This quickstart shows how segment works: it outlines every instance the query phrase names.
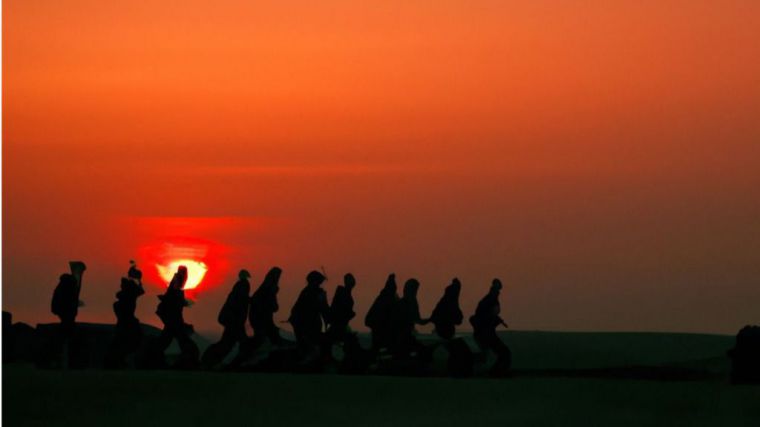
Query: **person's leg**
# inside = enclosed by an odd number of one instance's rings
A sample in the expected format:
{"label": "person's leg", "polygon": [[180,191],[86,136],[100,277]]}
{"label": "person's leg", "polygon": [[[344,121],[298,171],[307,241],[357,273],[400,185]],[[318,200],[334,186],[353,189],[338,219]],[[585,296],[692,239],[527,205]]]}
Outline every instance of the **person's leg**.
{"label": "person's leg", "polygon": [[477,345],[480,350],[480,354],[478,355],[477,360],[481,363],[486,363],[488,359],[488,354],[491,349],[491,346],[489,341],[487,332],[482,331],[476,329],[473,333],[473,337]]}
{"label": "person's leg", "polygon": [[133,353],[135,353],[140,346],[143,338],[142,330],[138,319],[136,317],[129,325],[127,336],[127,345],[125,348],[125,357]]}
{"label": "person's leg", "polygon": [[226,328],[219,343],[217,357],[219,362],[225,359],[229,354],[237,343],[245,341],[247,337],[243,328],[239,327],[234,327],[230,328]]}
{"label": "person's leg", "polygon": [[271,326],[266,331],[265,335],[269,340],[271,344],[275,346],[279,346],[283,344],[283,340],[279,333],[279,329],[275,326]]}
{"label": "person's leg", "polygon": [[169,346],[174,338],[174,333],[173,328],[169,325],[165,324],[157,340],[157,346],[163,354]]}
{"label": "person's leg", "polygon": [[123,366],[123,362],[127,337],[123,321],[117,321],[115,329],[114,337],[107,351],[104,363],[106,368],[120,368]]}
{"label": "person's leg", "polygon": [[219,342],[213,343],[207,347],[201,358],[201,363],[204,368],[210,368],[216,365],[223,358],[221,355],[223,342],[221,339]]}
{"label": "person's leg", "polygon": [[305,333],[300,326],[293,325],[293,333],[295,337],[297,347],[302,354],[304,353],[307,346]]}
{"label": "person's leg", "polygon": [[493,346],[498,356],[497,362],[501,371],[505,373],[511,369],[512,359],[512,353],[508,346],[497,336],[495,336],[494,342]]}
{"label": "person's leg", "polygon": [[67,316],[61,318],[60,340],[62,351],[61,350],[62,359],[61,363],[63,368],[68,368],[71,364],[72,355],[74,354],[75,316]]}
{"label": "person's leg", "polygon": [[279,344],[279,335],[276,328],[274,328],[275,332],[274,335],[268,330],[263,330],[262,327],[255,327],[253,337],[248,338],[243,330],[240,340],[240,344],[238,353],[234,360],[230,363],[229,367],[237,367],[249,360],[258,349],[265,341],[268,337],[273,343]]}
{"label": "person's leg", "polygon": [[[320,358],[324,364],[332,361],[333,357],[332,350],[334,341],[327,333],[319,332],[317,337],[318,341],[319,352]],[[342,342],[342,337],[336,342]]]}
{"label": "person's leg", "polygon": [[375,330],[373,335],[373,339],[376,335],[376,346],[378,353],[382,349],[391,347],[393,343],[393,336],[390,330],[386,327],[382,327]]}
{"label": "person's leg", "polygon": [[348,328],[348,324],[344,322],[336,322],[338,323],[331,324],[326,333],[328,339],[331,343],[335,343],[344,342],[346,338]]}
{"label": "person's leg", "polygon": [[505,374],[511,367],[512,356],[510,350],[499,337],[497,333],[494,330],[491,334],[490,331],[485,338],[488,347],[497,355],[497,359],[492,369],[492,373],[499,375]]}
{"label": "person's leg", "polygon": [[381,340],[379,335],[379,331],[378,331],[374,329],[371,330],[372,346],[372,350],[375,352],[379,352],[380,346],[380,342]]}
{"label": "person's leg", "polygon": [[175,335],[178,341],[182,355],[181,356],[184,362],[190,364],[194,365],[198,363],[199,355],[200,351],[196,343],[192,339],[186,331],[182,327]]}
{"label": "person's leg", "polygon": [[311,363],[316,362],[320,359],[321,351],[320,345],[321,343],[321,332],[312,328],[301,332],[299,342],[299,348],[301,349],[302,363]]}
{"label": "person's leg", "polygon": [[226,327],[219,342],[213,344],[207,348],[203,355],[202,360],[203,365],[207,367],[212,367],[223,361],[238,341],[242,341],[245,336],[244,330],[240,331],[240,328]]}
{"label": "person's leg", "polygon": [[245,345],[250,342],[251,337],[248,336],[244,326],[241,326],[241,327],[238,334],[235,338],[235,343],[237,343],[238,347],[238,354],[242,351]]}

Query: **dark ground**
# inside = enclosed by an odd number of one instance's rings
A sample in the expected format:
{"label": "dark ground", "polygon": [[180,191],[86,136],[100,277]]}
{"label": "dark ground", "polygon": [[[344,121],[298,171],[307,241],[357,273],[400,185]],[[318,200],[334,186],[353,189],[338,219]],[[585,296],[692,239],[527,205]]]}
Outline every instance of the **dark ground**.
{"label": "dark ground", "polygon": [[583,425],[760,426],[760,386],[731,386],[725,380],[675,381],[666,382],[618,379],[523,377],[503,379],[400,378],[367,376],[309,375],[149,371],[133,372],[84,371],[43,371],[23,366],[6,365],[3,374],[3,421],[9,426],[152,426],[237,425],[266,426],[313,425],[410,426],[477,425]]}
{"label": "dark ground", "polygon": [[678,426],[760,426],[760,386],[733,386],[728,383],[729,362],[724,352],[734,344],[731,336],[689,334],[509,332],[502,335],[515,354],[515,376],[505,379],[472,378],[466,379],[393,377],[160,371],[42,370],[16,363],[3,365],[3,421],[9,426],[192,426],[196,425],[231,426],[349,425],[354,426],[541,426],[545,425]]}

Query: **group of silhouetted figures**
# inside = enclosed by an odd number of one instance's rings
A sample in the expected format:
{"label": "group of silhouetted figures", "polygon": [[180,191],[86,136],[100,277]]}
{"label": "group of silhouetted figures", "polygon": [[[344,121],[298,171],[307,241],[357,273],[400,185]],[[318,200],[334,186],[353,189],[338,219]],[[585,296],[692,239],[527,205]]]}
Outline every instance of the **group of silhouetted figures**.
{"label": "group of silhouetted figures", "polygon": [[[390,274],[363,321],[371,332],[371,345],[363,346],[349,324],[355,316],[352,292],[357,282],[352,274],[345,274],[343,284],[337,287],[331,304],[322,286],[327,277],[319,271],[310,272],[287,321],[292,327],[295,343],[282,337],[273,319],[279,308],[277,297],[282,270],[277,267],[270,269],[259,286],[251,295],[250,274],[246,269],[241,271],[218,315],[218,321],[224,328],[221,339],[208,347],[202,356],[192,337],[193,327],[185,322],[182,312],[191,302],[185,296],[185,287],[188,277],[187,268],[180,265],[162,296],[156,311],[164,326],[159,337],[153,339],[151,346],[155,366],[171,366],[179,368],[240,369],[257,359],[260,369],[281,369],[285,365],[315,370],[328,363],[335,363],[336,348],[341,355],[340,362],[347,372],[364,372],[381,359],[407,367],[410,373],[422,369],[432,361],[433,351],[441,345],[449,352],[449,371],[465,375],[472,370],[474,356],[463,339],[455,337],[456,328],[463,323],[463,314],[459,305],[461,282],[456,278],[449,284],[428,319],[421,316],[417,296],[420,284],[415,278],[407,280],[399,297],[395,274]],[[145,338],[139,321],[135,315],[137,300],[143,294],[142,273],[131,260],[127,277],[122,278],[113,308],[117,319],[113,341],[108,350],[105,365],[114,368],[126,366],[126,358],[140,347]],[[511,365],[511,351],[497,334],[497,327],[507,325],[500,316],[499,295],[503,285],[495,278],[488,292],[470,318],[474,338],[484,355],[491,351],[496,357],[489,371],[495,375],[506,375]],[[71,273],[63,274],[53,296],[51,311],[61,319],[57,345],[63,345],[72,335],[80,302],[79,297],[85,264],[81,262],[70,262]],[[437,339],[432,343],[423,343],[417,339],[415,326],[432,323]],[[166,363],[165,352],[175,339],[182,353],[170,364]],[[271,350],[265,358],[256,353],[266,342]],[[246,320],[251,325],[253,336],[246,334]],[[234,358],[228,357],[237,345],[239,351]]]}
{"label": "group of silhouetted figures", "polygon": [[[310,272],[287,321],[292,327],[296,343],[282,337],[273,319],[279,308],[277,296],[282,269],[275,267],[269,270],[259,287],[251,294],[250,273],[242,269],[218,315],[218,321],[224,328],[221,339],[208,347],[202,356],[192,337],[194,328],[185,322],[182,312],[192,303],[184,296],[188,273],[186,266],[178,267],[160,300],[156,312],[165,327],[157,337],[145,337],[140,323],[135,314],[138,299],[144,292],[141,272],[132,260],[127,275],[123,278],[113,308],[117,320],[113,339],[105,357],[105,366],[115,368],[128,366],[126,359],[146,346],[147,362],[139,367],[163,367],[269,371],[274,372],[290,371],[321,372],[327,366],[340,365],[338,372],[353,373],[424,374],[433,359],[433,352],[442,347],[448,354],[447,373],[454,376],[472,375],[476,356],[462,337],[456,337],[456,328],[464,322],[459,303],[461,283],[454,277],[428,319],[421,316],[417,296],[420,284],[415,278],[407,280],[399,297],[395,275],[391,273],[365,316],[364,323],[371,332],[371,343],[363,346],[349,325],[355,316],[352,292],[357,283],[352,274],[345,274],[343,284],[337,287],[331,305],[322,286],[327,277],[319,271]],[[495,278],[488,292],[480,301],[475,312],[469,319],[482,362],[489,353],[495,356],[495,361],[484,368],[493,376],[503,376],[509,372],[512,359],[511,351],[498,335],[497,328],[506,324],[500,316],[499,295],[503,285]],[[53,295],[51,310],[61,319],[58,331],[51,343],[62,355],[75,332],[78,309],[82,304],[79,298],[85,263],[70,262],[71,273],[62,274]],[[735,347],[728,352],[732,362],[732,381],[737,382],[760,382],[760,326],[747,326],[738,333]],[[418,339],[414,326],[432,323],[436,339],[423,341]],[[165,353],[175,339],[181,351],[180,356],[168,364]],[[246,334],[246,320],[251,325],[253,336]],[[232,351],[237,345],[238,353],[232,358]],[[268,351],[259,351],[268,343]]]}

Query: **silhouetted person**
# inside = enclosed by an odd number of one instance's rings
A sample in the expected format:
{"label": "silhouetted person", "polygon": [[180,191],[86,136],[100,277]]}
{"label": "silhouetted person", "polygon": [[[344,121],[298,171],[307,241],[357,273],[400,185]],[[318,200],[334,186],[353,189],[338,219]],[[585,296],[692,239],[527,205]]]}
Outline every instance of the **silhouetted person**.
{"label": "silhouetted person", "polygon": [[740,330],[736,337],[735,347],[727,352],[732,362],[731,379],[732,383],[737,384],[760,384],[760,326],[753,326],[747,325]]}
{"label": "silhouetted person", "polygon": [[330,325],[327,333],[331,342],[343,342],[351,332],[349,322],[354,318],[356,314],[353,309],[354,307],[354,300],[352,295],[352,291],[356,283],[354,276],[349,273],[344,276],[344,285],[337,286],[330,309]]}
{"label": "silhouetted person", "polygon": [[318,347],[322,342],[322,336],[323,324],[329,323],[329,307],[326,293],[321,287],[326,278],[323,274],[317,271],[312,271],[306,276],[307,285],[300,293],[292,309],[288,320],[292,325],[299,349],[303,355],[311,356],[314,351],[318,351]]}
{"label": "silhouetted person", "polygon": [[415,326],[428,324],[430,319],[422,319],[420,315],[419,306],[417,299],[417,295],[420,284],[416,279],[410,279],[405,282],[403,292],[402,298],[398,300],[391,314],[391,323],[393,339],[393,351],[394,355],[404,357],[415,351],[419,350],[421,346],[415,338]]}
{"label": "silhouetted person", "polygon": [[127,278],[122,278],[120,291],[116,293],[117,300],[114,304],[114,311],[117,317],[118,321],[132,323],[137,322],[137,318],[135,317],[136,303],[137,298],[145,293],[141,282],[142,276],[142,272],[138,269],[134,261],[130,261],[130,267],[128,273]]}
{"label": "silhouetted person", "polygon": [[446,341],[443,344],[448,353],[448,357],[447,366],[449,375],[457,377],[464,377],[472,375],[474,362],[472,352],[463,338],[455,339],[456,326],[461,325],[464,317],[459,305],[459,299],[461,288],[461,282],[455,277],[449,286],[446,287],[444,294],[435,307],[431,315],[431,321],[434,325],[434,332],[440,337]]}
{"label": "silhouetted person", "polygon": [[116,294],[117,301],[112,306],[117,319],[114,340],[109,351],[106,363],[108,367],[120,367],[125,365],[125,357],[137,350],[142,338],[142,332],[139,320],[135,315],[137,298],[145,293],[141,282],[142,272],[138,270],[134,261],[130,261],[131,265],[127,277],[121,279],[120,289]]}
{"label": "silhouetted person", "polygon": [[507,345],[499,338],[495,328],[501,325],[507,327],[507,325],[500,316],[500,310],[499,295],[502,288],[502,285],[499,279],[494,279],[491,287],[487,295],[479,302],[474,315],[470,317],[470,321],[473,327],[473,336],[480,348],[485,352],[489,350],[493,351],[497,356],[497,360],[492,369],[492,373],[497,374],[502,374],[507,372],[511,366],[511,352]]}
{"label": "silhouetted person", "polygon": [[282,341],[279,333],[279,329],[274,322],[274,315],[279,309],[277,297],[279,290],[279,280],[283,271],[278,267],[273,267],[268,272],[260,285],[250,298],[249,303],[248,319],[253,330],[253,337],[245,341],[240,350],[237,356],[231,365],[236,366],[246,361],[262,344],[268,340],[273,345],[280,345]]}
{"label": "silhouetted person", "polygon": [[159,349],[163,353],[176,338],[182,353],[178,366],[189,367],[196,365],[198,360],[199,350],[197,346],[190,337],[193,332],[193,325],[185,324],[183,316],[183,309],[190,304],[185,298],[184,289],[187,279],[187,267],[179,266],[170,283],[164,295],[159,296],[160,302],[156,312],[164,324],[164,328],[159,338]]}
{"label": "silhouetted person", "polygon": [[435,307],[431,315],[430,321],[435,325],[434,332],[443,339],[449,340],[453,338],[455,334],[456,326],[461,324],[463,320],[463,315],[459,305],[459,299],[461,288],[461,282],[455,277],[451,284],[445,288],[444,294]]}
{"label": "silhouetted person", "polygon": [[62,274],[59,279],[59,283],[54,291],[51,303],[51,312],[60,318],[60,324],[58,334],[53,340],[54,354],[63,355],[62,366],[68,367],[70,346],[70,342],[74,332],[76,317],[78,313],[78,308],[83,305],[79,298],[80,294],[82,279],[86,266],[83,262],[77,261],[69,262],[71,273]]}
{"label": "silhouetted person", "polygon": [[208,367],[212,367],[221,362],[232,350],[238,342],[242,348],[248,338],[245,329],[245,324],[248,314],[249,302],[250,284],[248,279],[252,276],[247,270],[241,270],[238,276],[238,280],[229,294],[218,316],[218,322],[225,327],[220,341],[208,347],[203,356],[203,364]]}
{"label": "silhouetted person", "polygon": [[382,348],[389,346],[392,340],[391,327],[391,314],[398,300],[397,289],[395,274],[390,274],[387,279],[384,287],[374,301],[365,317],[365,325],[371,330],[372,336],[372,346],[373,350],[378,351]]}
{"label": "silhouetted person", "polygon": [[78,313],[78,307],[82,305],[79,299],[81,287],[82,276],[86,268],[84,262],[69,262],[71,273],[61,274],[59,283],[55,289],[51,304],[51,311],[59,317],[61,322],[61,330],[70,333],[74,326],[75,320]]}

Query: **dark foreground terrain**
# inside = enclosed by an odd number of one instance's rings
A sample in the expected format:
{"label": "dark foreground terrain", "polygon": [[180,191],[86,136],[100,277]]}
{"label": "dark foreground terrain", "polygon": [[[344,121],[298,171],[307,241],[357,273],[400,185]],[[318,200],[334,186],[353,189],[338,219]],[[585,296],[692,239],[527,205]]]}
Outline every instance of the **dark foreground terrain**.
{"label": "dark foreground terrain", "polygon": [[23,366],[5,365],[3,375],[3,421],[9,426],[154,426],[232,425],[269,426],[312,425],[378,426],[519,425],[611,425],[760,426],[760,386],[730,386],[726,380],[676,381],[521,376],[505,379],[402,378],[398,377],[190,372],[153,371],[128,372],[90,371],[45,371]]}
{"label": "dark foreground terrain", "polygon": [[505,379],[473,378],[466,379],[287,374],[261,374],[242,372],[192,372],[170,371],[40,370],[27,363],[3,364],[3,421],[9,426],[220,426],[308,426],[312,425],[349,426],[540,426],[544,425],[679,426],[760,426],[760,386],[733,386],[728,383],[730,364],[725,351],[733,345],[734,337],[717,335],[641,333],[574,333],[514,331],[502,335],[514,352],[514,376]]}

